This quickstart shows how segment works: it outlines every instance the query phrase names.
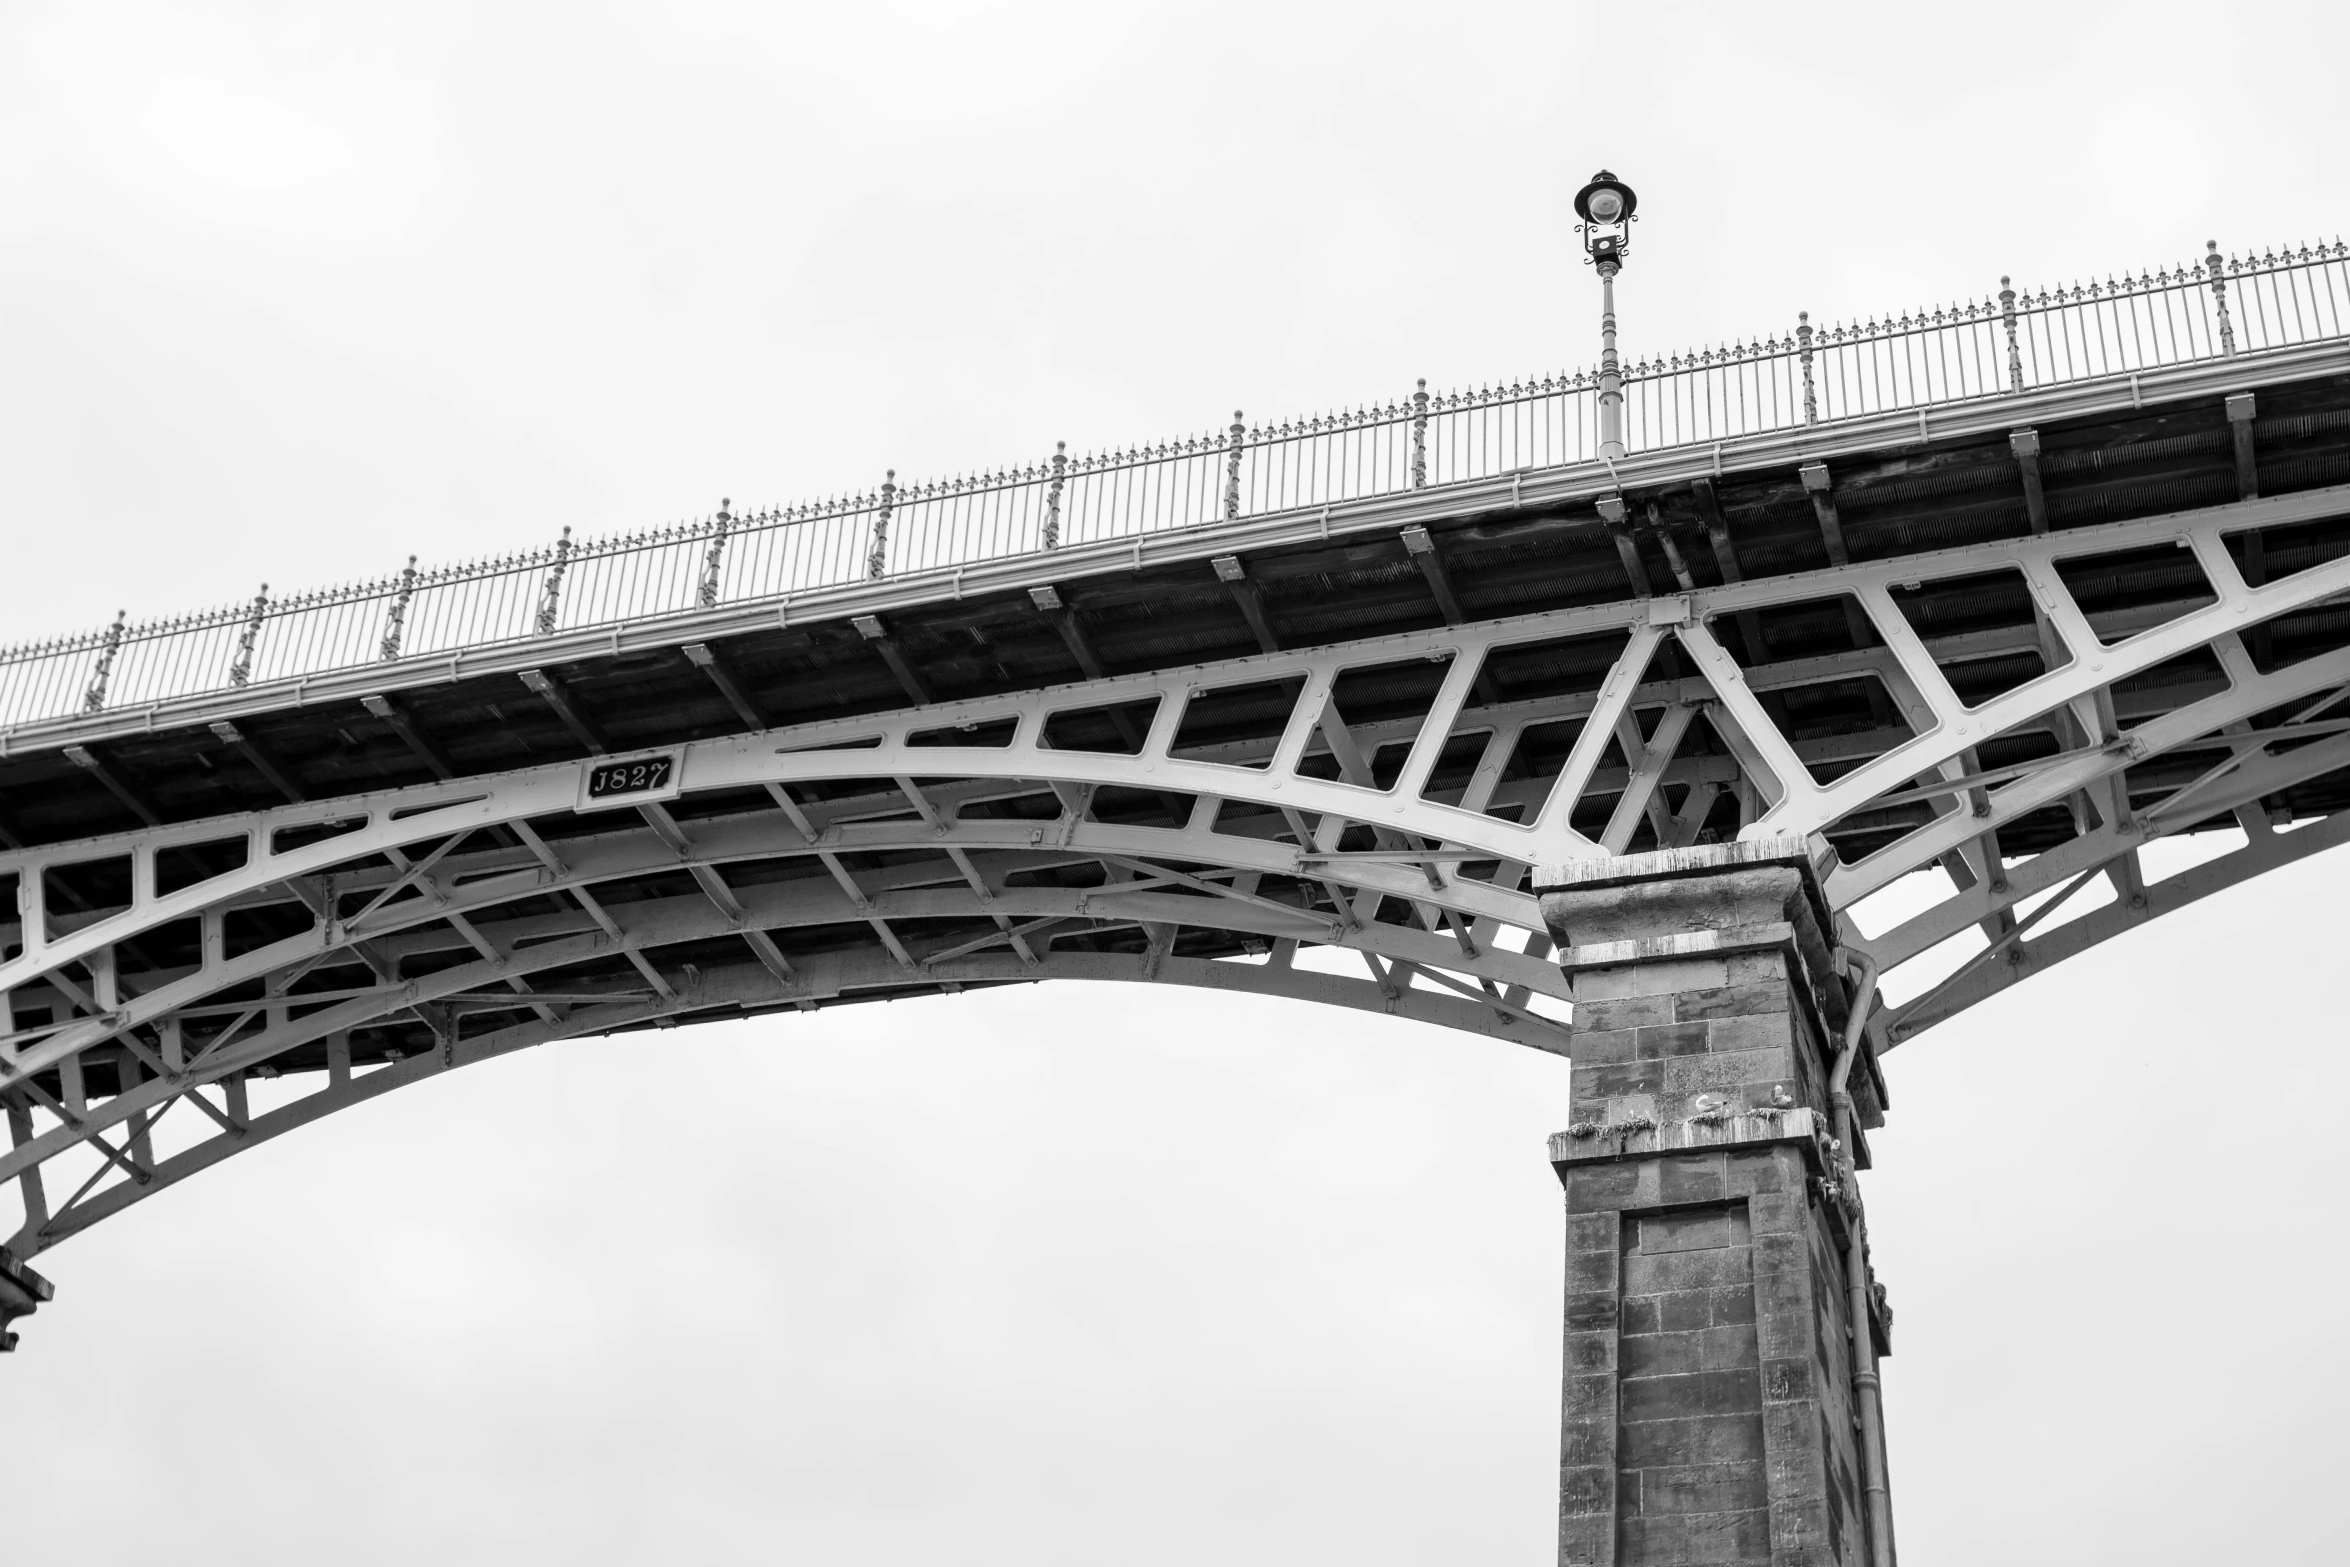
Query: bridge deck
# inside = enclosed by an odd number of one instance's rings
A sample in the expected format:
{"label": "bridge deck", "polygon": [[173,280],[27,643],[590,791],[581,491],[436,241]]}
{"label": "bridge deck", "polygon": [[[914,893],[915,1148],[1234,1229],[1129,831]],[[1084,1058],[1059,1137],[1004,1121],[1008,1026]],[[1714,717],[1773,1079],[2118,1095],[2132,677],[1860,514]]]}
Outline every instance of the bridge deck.
{"label": "bridge deck", "polygon": [[[1706,506],[1688,483],[1624,487],[1634,521],[1634,569],[1586,494],[1559,505],[1480,507],[1426,525],[1462,614],[1475,621],[1721,585],[1727,559],[1749,581],[1833,567],[1815,503],[1791,464],[1724,474]],[[1052,613],[1038,609],[1024,585],[910,605],[887,615],[887,652],[844,616],[733,634],[685,639],[710,648],[765,723],[774,728],[906,707],[911,696],[891,653],[936,701],[1003,695],[1092,677]],[[16,737],[17,754],[0,756],[0,825],[10,846],[49,844],[139,828],[144,815],[69,759],[64,745],[103,735],[107,769],[167,823],[225,816],[283,805],[283,790],[209,728],[210,711],[176,724],[136,712]],[[2222,393],[2130,414],[2040,424],[2046,527],[2053,532],[2236,501],[2241,489]],[[1834,464],[1832,497],[1849,561],[1876,561],[2033,534],[2016,458],[2003,432],[1905,444]],[[1126,673],[1238,658],[1261,648],[1236,595],[1204,563],[1220,543],[1212,536],[1140,569],[1070,581],[1048,556],[1025,560],[1027,583],[1055,583],[1070,620],[1109,672]],[[1394,530],[1248,549],[1246,578],[1280,647],[1310,647],[1442,626],[1445,614],[1412,553]],[[659,648],[551,659],[527,647],[505,662],[555,674],[617,751],[740,732],[746,722],[673,632]],[[296,701],[286,692],[227,693],[212,705],[310,798],[359,793],[428,780],[432,765],[358,700]],[[413,687],[398,704],[460,775],[486,774],[584,754],[560,713],[502,667]],[[2350,375],[2340,370],[2278,385],[2250,363],[2229,383],[2261,387],[2253,429],[2259,494],[2282,495],[2350,481]],[[1953,685],[1970,699],[2012,684],[2038,642],[2023,585],[1938,582],[1903,605],[1932,644],[1956,638]],[[2135,627],[2209,590],[2177,552],[2083,573],[2078,593],[2094,620]],[[1809,691],[1787,713],[1793,739],[1824,754],[1866,755],[1876,729],[1864,692],[1850,685]],[[1855,652],[1850,626],[1832,603],[1761,612],[1767,664]],[[2267,658],[2289,662],[2340,644],[2350,609],[2321,605],[2272,627]],[[1495,671],[1509,698],[1594,690],[1605,665],[1561,655],[1549,665]],[[2271,579],[2342,553],[2350,525],[2332,521],[2289,530],[2264,551]],[[2169,668],[2130,687],[2154,712],[2188,674]],[[1269,740],[1240,720],[1228,738]],[[381,672],[361,672],[370,692],[390,687]]]}
{"label": "bridge deck", "polygon": [[[2161,833],[2244,826],[2251,870],[2341,836],[2276,829],[2350,806],[2349,720],[2331,701],[2349,689],[2350,349],[2326,343],[2106,382],[1659,453],[1621,465],[1517,474],[1340,508],[1023,557],[917,582],[849,585],[822,602],[752,606],[17,727],[0,758],[0,866],[23,912],[4,950],[14,1018],[0,1067],[15,1142],[0,1179],[80,1146],[96,1172],[62,1208],[33,1186],[15,1250],[28,1255],[250,1141],[388,1085],[355,1071],[391,1062],[399,1080],[564,1035],[1064,976],[1248,986],[1389,1009],[1556,1050],[1562,984],[1526,887],[1543,857],[1632,853],[1779,830],[1824,837],[1840,909],[1907,871],[1940,864],[1956,888],[1939,910],[1871,938],[1889,965],[1977,928],[1996,952],[2063,954],[2019,907],[2027,897],[2112,879],[2125,923],[2234,877],[2148,894],[2135,850]],[[673,751],[685,786],[584,811],[573,783],[594,756]],[[248,1077],[323,1072],[332,1089],[264,1127],[245,1104]],[[1886,1044],[2010,981],[1992,967],[1894,1017]],[[1296,948],[1355,947],[1370,977],[1345,982],[1295,969]],[[158,1155],[152,1126],[182,1097],[211,1143]]]}

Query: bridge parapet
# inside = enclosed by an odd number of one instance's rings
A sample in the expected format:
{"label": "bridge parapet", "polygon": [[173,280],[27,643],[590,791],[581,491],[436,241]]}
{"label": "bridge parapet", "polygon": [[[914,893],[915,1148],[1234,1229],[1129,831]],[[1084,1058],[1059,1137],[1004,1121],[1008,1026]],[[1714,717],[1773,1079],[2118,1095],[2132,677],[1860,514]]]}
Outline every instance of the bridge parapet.
{"label": "bridge parapet", "polygon": [[[1067,574],[1109,545],[1178,540],[1239,522],[1314,513],[1325,531],[1388,521],[1378,502],[1507,481],[1520,502],[1530,475],[1572,476],[1587,488],[1621,483],[1620,466],[1598,463],[1596,372],[1565,372],[1456,392],[1415,394],[1332,414],[1231,426],[1189,437],[945,480],[884,484],[828,500],[735,513],[578,543],[570,539],[481,562],[402,572],[344,588],[255,597],[238,605],[0,649],[0,732],[254,687],[302,688],[319,676],[389,666],[396,686],[437,661],[600,629],[689,621],[729,606],[769,606],[781,617],[852,613],[872,584],[912,579],[960,597],[966,571],[1023,559]],[[1906,412],[1953,410],[2099,381],[2124,380],[2134,399],[2165,370],[2341,340],[2350,329],[2350,247],[2338,242],[2205,261],[2078,285],[2001,290],[1995,297],[1815,329],[1808,322],[1746,342],[1634,361],[1624,372],[1627,447],[1638,457],[1711,447],[1714,469],[1757,441]]]}

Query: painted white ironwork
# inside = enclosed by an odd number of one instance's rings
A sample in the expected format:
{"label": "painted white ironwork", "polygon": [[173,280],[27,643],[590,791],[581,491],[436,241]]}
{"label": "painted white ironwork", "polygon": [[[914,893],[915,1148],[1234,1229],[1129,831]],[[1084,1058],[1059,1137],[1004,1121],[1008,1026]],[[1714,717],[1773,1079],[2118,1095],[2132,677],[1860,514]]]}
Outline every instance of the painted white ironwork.
{"label": "painted white ironwork", "polygon": [[[0,1179],[16,1181],[27,1218],[9,1246],[26,1257],[238,1149],[391,1087],[512,1049],[654,1020],[851,996],[1066,977],[1206,985],[1377,1008],[1556,1051],[1567,994],[1532,894],[1550,865],[1695,842],[1724,796],[1737,801],[1740,836],[1803,840],[1821,865],[1843,937],[1888,971],[1959,965],[1883,1018],[1889,1039],[1905,1038],[2046,964],[2249,875],[2350,837],[2350,814],[2280,831],[2265,802],[2298,783],[2350,768],[2350,649],[2265,668],[2246,648],[2254,630],[2350,595],[2350,555],[2255,584],[2236,568],[2230,536],[2350,515],[2350,485],[1711,588],[665,747],[660,798],[625,796],[584,835],[547,838],[535,827],[589,806],[584,771],[629,760],[601,757],[0,854],[20,905],[0,988],[51,1022],[0,1037],[0,1088],[13,1128]],[[2125,613],[2083,610],[2060,568],[2155,547],[2183,551],[2209,587],[2197,600]],[[2028,587],[2033,623],[2011,630],[1921,635],[1895,592],[1993,571]],[[1847,605],[1853,651],[1740,667],[1716,632],[1744,615],[1827,600]],[[1608,675],[1581,695],[1491,700],[1487,661],[1560,638],[1613,639]],[[1880,683],[1888,704],[1875,731],[1795,741],[1771,717],[1786,696],[1862,677]],[[2145,845],[2232,815],[2247,847],[2169,881],[2145,881]],[[1350,672],[1428,666],[1419,711],[1364,721],[1340,710]],[[288,1052],[324,1042],[331,1062],[314,1095],[253,1115],[250,1084]],[[425,1020],[438,1050],[354,1076],[349,1035],[396,1016]],[[1250,740],[1187,739],[1186,717],[1245,688],[1288,715]],[[203,959],[123,986],[117,953],[164,926],[194,921]],[[1865,901],[1910,873],[1940,866],[1952,884],[1940,901],[1889,929],[1864,933]],[[1943,673],[1950,663],[2018,652],[2037,656],[2043,672],[1970,708]],[[1054,717],[1114,705],[1136,715],[1130,754],[1054,748]],[[56,876],[110,858],[128,863],[128,901],[110,910],[51,906]],[[166,892],[159,867],[174,851],[234,840],[241,866]],[[1999,832],[2052,807],[2071,810],[2072,835],[2025,858],[2000,848]],[[1181,930],[1210,931],[1263,957],[1207,960],[1174,951]],[[1166,801],[1164,825],[1103,816],[1105,790]],[[1072,933],[1139,932],[1139,954],[1055,947]],[[2200,653],[2217,677],[2149,686],[2148,670]],[[1368,977],[1342,979],[1295,962],[1310,947],[1344,952]],[[633,979],[566,986],[559,971],[623,958]],[[292,933],[230,941],[231,927],[274,908]],[[1984,767],[1983,745],[2035,736],[2033,759]],[[1881,846],[1846,863],[1827,844],[1869,823]],[[681,820],[670,808],[717,798],[766,802]],[[1465,782],[1434,785],[1441,756],[1478,754]],[[1535,731],[1573,735],[1546,763],[1522,742]],[[1068,886],[1039,876],[1073,866],[1095,880]],[[2102,883],[2115,901],[2067,921]]]}

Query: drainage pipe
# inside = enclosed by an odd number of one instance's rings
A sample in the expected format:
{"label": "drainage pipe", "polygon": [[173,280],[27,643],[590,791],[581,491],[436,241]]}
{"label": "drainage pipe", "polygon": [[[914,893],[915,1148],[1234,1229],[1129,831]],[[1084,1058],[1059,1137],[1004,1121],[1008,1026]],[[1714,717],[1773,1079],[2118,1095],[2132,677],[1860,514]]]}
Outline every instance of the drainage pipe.
{"label": "drainage pipe", "polygon": [[1858,1058],[1879,979],[1878,965],[1864,953],[1850,948],[1837,948],[1838,967],[1849,976],[1856,970],[1859,982],[1853,996],[1841,1051],[1833,1067],[1829,1084],[1836,1137],[1843,1154],[1842,1189],[1847,1203],[1849,1240],[1846,1266],[1851,1340],[1851,1375],[1861,1432],[1866,1517],[1871,1549],[1871,1567],[1895,1567],[1880,1382],[1870,1327],[1869,1277],[1864,1218],[1859,1199],[1855,1150],[1857,1112],[1848,1082]]}

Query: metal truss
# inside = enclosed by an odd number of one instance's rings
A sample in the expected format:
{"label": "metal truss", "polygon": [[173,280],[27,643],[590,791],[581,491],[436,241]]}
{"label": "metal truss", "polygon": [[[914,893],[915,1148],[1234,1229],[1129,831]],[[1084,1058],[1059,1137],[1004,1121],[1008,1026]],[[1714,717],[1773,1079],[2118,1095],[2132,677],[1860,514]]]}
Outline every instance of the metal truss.
{"label": "metal truss", "polygon": [[[2265,639],[2350,593],[2350,556],[2322,557],[2272,581],[2237,564],[2247,539],[2350,514],[2350,485],[1788,576],[1683,592],[715,739],[0,854],[21,912],[0,977],[20,1026],[0,1040],[0,1090],[26,1222],[8,1245],[21,1259],[242,1148],[408,1082],[509,1051],[587,1034],[847,1000],[1073,977],[1242,990],[1382,1011],[1558,1051],[1567,992],[1531,889],[1564,864],[1733,836],[1806,841],[1843,929],[1890,973],[1956,941],[1982,950],[1884,1018],[1888,1042],[1910,1036],[2048,964],[2207,893],[2350,836],[2341,816],[2276,831],[2276,801],[2350,764],[2350,647],[2280,662]],[[2203,588],[2174,602],[2086,609],[2067,576],[2153,550],[2184,552]],[[1904,605],[1946,582],[2020,582],[2028,614],[1962,630],[1914,622]],[[2213,823],[2243,826],[2246,848],[2150,887],[2140,864],[2146,844]],[[1931,908],[1872,936],[1847,911],[1911,873],[1939,869],[1951,887]],[[1762,621],[1825,603],[1843,646],[1774,658]],[[1867,691],[1855,722],[1807,727],[1793,715],[1823,692]],[[292,1069],[320,1084],[310,1095],[252,1114],[251,1083]],[[656,785],[598,800],[589,773],[636,760]],[[1992,691],[1952,672],[2002,658],[2038,668]],[[1300,947],[1347,948],[1363,979],[1298,967]],[[1495,670],[1580,659],[1590,678],[1495,680]],[[2115,901],[2063,924],[2067,900],[2102,878]]]}
{"label": "metal truss", "polygon": [[[246,1114],[178,1153],[152,1161],[142,1179],[122,1178],[45,1218],[38,1232],[39,1246],[49,1246],[237,1153],[339,1111],[431,1077],[531,1047],[628,1028],[714,1018],[773,1003],[777,992],[763,968],[748,964],[702,973],[687,992],[614,998],[566,1008],[565,1016],[510,1026],[360,1073],[334,1072],[317,1089],[266,1113]],[[974,956],[931,966],[930,977],[942,987],[979,986],[1053,979],[1160,984],[1295,999],[1391,1015],[1564,1052],[1564,1032],[1511,1027],[1513,1018],[1465,997],[1298,969],[1279,957],[1243,963],[1165,956],[1073,953],[1047,955],[1031,966],[1010,955]],[[885,957],[868,952],[822,966],[791,994],[802,1000],[896,981]],[[194,1091],[154,1086],[160,1091],[133,1091],[151,1127],[175,1098]],[[22,1256],[34,1236],[20,1233],[13,1246]],[[206,1101],[198,1101],[216,1120],[224,1118]]]}

